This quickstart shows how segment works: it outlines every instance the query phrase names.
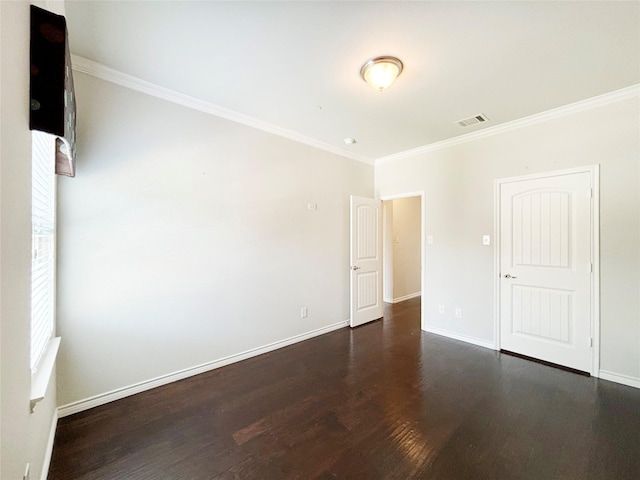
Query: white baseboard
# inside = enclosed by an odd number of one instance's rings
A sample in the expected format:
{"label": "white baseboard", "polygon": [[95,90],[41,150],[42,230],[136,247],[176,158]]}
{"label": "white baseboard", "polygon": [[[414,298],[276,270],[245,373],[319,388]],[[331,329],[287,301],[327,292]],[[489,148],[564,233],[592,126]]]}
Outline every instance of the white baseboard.
{"label": "white baseboard", "polygon": [[41,480],[47,480],[53,450],[56,430],[59,416],[57,410],[54,410],[53,416],[50,428],[49,436],[47,441],[45,453],[41,471]]}
{"label": "white baseboard", "polygon": [[610,381],[618,383],[637,388],[640,388],[640,378],[624,375],[618,374],[603,370],[599,370],[599,378],[601,379]]}
{"label": "white baseboard", "polygon": [[395,298],[389,302],[395,304],[414,298],[422,296],[420,291],[411,294]]}
{"label": "white baseboard", "polygon": [[496,347],[494,343],[472,337],[467,336],[456,333],[450,331],[429,326],[423,326],[422,329],[427,332],[442,336],[461,341],[465,342],[489,349],[496,350]]}
{"label": "white baseboard", "polygon": [[333,331],[349,325],[349,320],[346,320],[282,340],[232,355],[196,366],[144,381],[125,387],[74,402],[58,407],[58,417],[63,417],[83,411],[117,400],[148,390],[215,369],[256,356]]}

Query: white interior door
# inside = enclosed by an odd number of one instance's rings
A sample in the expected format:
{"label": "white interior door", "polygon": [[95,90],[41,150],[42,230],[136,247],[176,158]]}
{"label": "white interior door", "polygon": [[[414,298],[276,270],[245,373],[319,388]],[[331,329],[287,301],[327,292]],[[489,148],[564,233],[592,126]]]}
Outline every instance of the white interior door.
{"label": "white interior door", "polygon": [[350,279],[351,291],[350,326],[354,327],[383,317],[382,282],[382,239],[381,206],[380,200],[351,196],[350,201],[350,262],[351,266]]}
{"label": "white interior door", "polygon": [[592,371],[592,237],[592,174],[588,172],[576,173],[503,183],[500,187],[500,344],[502,349],[522,354],[587,372]]}

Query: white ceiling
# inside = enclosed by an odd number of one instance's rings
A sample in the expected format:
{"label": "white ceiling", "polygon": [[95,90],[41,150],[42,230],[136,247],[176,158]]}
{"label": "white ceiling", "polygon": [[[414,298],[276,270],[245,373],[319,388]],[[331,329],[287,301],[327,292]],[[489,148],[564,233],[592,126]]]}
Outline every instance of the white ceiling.
{"label": "white ceiling", "polygon": [[[222,2],[188,1],[153,2],[65,1],[72,53],[150,82],[373,159],[375,159],[503,123],[640,83],[640,2],[558,2],[554,1],[510,2],[477,1],[471,2],[310,2]],[[369,57],[394,54],[404,62],[405,70],[390,89],[379,94],[360,80],[359,69]],[[456,126],[455,120],[481,113],[488,115],[490,123],[463,128]],[[345,136],[358,139],[355,145],[344,145]]]}

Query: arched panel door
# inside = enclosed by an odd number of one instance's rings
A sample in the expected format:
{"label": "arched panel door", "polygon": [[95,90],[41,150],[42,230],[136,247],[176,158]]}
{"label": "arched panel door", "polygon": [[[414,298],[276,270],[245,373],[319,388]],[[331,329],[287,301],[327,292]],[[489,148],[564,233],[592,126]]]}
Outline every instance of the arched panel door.
{"label": "arched panel door", "polygon": [[500,348],[587,372],[592,371],[592,244],[591,173],[584,172],[503,183],[500,190]]}
{"label": "arched panel door", "polygon": [[351,216],[350,239],[351,317],[350,326],[354,327],[383,317],[382,282],[382,241],[381,204],[380,200],[351,196],[350,203]]}

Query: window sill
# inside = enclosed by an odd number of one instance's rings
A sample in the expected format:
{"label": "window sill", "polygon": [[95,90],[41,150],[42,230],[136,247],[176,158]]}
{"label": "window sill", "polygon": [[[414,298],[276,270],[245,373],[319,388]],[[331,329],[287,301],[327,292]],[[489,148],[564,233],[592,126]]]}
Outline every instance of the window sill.
{"label": "window sill", "polygon": [[31,376],[31,392],[30,405],[31,413],[33,413],[36,404],[44,399],[54,368],[61,339],[59,336],[51,339],[48,343],[45,351],[36,369]]}

